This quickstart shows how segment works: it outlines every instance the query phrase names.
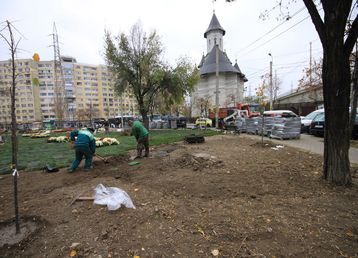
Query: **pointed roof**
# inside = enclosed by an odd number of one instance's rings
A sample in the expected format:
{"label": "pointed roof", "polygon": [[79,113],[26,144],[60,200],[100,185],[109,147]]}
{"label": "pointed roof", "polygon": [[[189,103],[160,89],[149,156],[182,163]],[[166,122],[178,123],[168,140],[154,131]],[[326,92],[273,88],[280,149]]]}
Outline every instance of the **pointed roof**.
{"label": "pointed roof", "polygon": [[234,67],[238,70],[240,77],[244,80],[242,81],[247,82],[248,80],[245,75],[245,74],[242,73],[237,63],[237,60],[235,60],[235,62]]}
{"label": "pointed roof", "polygon": [[239,74],[239,75],[243,80],[245,82],[249,81],[248,80],[245,75],[245,74],[242,73],[237,63],[237,59],[234,65],[234,67],[238,70]]}
{"label": "pointed roof", "polygon": [[203,64],[205,60],[204,52],[201,59],[201,60],[198,66],[200,68]]}
{"label": "pointed roof", "polygon": [[218,46],[214,46],[211,51],[207,54],[205,58],[199,65],[200,71],[200,75],[212,73],[216,73],[216,49],[219,48],[219,72],[227,72],[238,73],[242,73],[234,67],[231,62],[227,56],[225,52],[221,51],[219,47]]}
{"label": "pointed roof", "polygon": [[214,12],[210,23],[208,28],[204,34],[204,38],[207,38],[207,34],[211,31],[216,30],[221,30],[223,34],[224,35],[225,35],[225,31],[221,26]]}

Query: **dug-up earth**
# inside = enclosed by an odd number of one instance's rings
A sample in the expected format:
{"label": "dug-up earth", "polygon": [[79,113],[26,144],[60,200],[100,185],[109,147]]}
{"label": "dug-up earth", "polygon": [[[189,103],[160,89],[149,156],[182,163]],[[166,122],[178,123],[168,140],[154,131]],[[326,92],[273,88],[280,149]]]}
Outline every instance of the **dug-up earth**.
{"label": "dug-up earth", "polygon": [[[159,146],[152,149],[151,157],[139,160],[140,164],[129,166],[127,157],[112,157],[107,164],[100,160],[94,161],[94,170],[88,173],[80,170],[72,175],[63,170],[57,173],[25,172],[19,176],[19,197],[20,215],[38,222],[38,229],[17,245],[5,245],[0,248],[0,257],[117,257],[278,257],[358,257],[358,181],[355,173],[353,187],[333,187],[321,180],[322,157],[288,147],[272,149],[269,141],[263,146],[255,140],[242,136],[222,135],[206,138],[205,143],[191,145],[183,143]],[[126,190],[137,209],[120,208],[116,211],[108,211],[106,206],[99,206],[88,200],[74,201],[78,197],[92,197],[93,189],[100,183]],[[13,199],[12,176],[6,176],[0,183],[0,219],[4,221],[13,218]]]}

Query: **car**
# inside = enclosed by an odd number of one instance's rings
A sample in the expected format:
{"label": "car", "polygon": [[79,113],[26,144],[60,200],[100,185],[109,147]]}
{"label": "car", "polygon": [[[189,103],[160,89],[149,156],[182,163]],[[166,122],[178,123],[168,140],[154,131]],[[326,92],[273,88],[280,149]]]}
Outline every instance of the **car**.
{"label": "car", "polygon": [[195,123],[196,126],[205,127],[211,127],[212,125],[212,120],[209,118],[198,118]]}
{"label": "car", "polygon": [[282,117],[282,118],[299,117],[295,113],[289,110],[272,110],[270,111],[264,111],[263,116],[266,117],[275,117],[279,118]]}
{"label": "car", "polygon": [[324,109],[319,109],[317,110],[316,110],[303,117],[301,117],[301,133],[309,133],[309,129],[312,121],[317,115],[324,112]]}
{"label": "car", "polygon": [[150,120],[154,122],[162,122],[162,116],[159,114],[154,114],[150,116]]}
{"label": "car", "polygon": [[309,130],[310,134],[317,136],[323,136],[324,134],[324,130],[325,116],[324,112],[320,112],[322,113],[318,113],[313,119],[310,126]]}
{"label": "car", "polygon": [[[310,133],[316,136],[324,136],[325,117],[325,116],[324,112],[320,113],[312,120],[310,127]],[[358,139],[358,114],[356,114],[354,126],[353,128],[351,137],[354,139]]]}
{"label": "car", "polygon": [[180,128],[186,128],[186,126],[188,119],[185,117],[178,117],[177,120],[177,127]]}

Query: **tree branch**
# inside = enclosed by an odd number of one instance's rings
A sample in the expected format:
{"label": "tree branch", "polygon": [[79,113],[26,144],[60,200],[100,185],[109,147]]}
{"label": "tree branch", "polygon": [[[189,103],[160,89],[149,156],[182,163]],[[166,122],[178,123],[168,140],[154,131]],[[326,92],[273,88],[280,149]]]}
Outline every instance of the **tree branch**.
{"label": "tree branch", "polygon": [[319,13],[313,1],[311,0],[303,0],[304,3],[311,17],[313,23],[319,35],[321,41],[323,45],[326,40],[325,31],[325,27],[324,23],[321,18]]}
{"label": "tree branch", "polygon": [[348,36],[345,41],[344,46],[344,51],[346,56],[349,56],[351,53],[353,49],[354,45],[356,42],[358,35],[358,17],[356,17],[352,24],[351,28],[349,32]]}

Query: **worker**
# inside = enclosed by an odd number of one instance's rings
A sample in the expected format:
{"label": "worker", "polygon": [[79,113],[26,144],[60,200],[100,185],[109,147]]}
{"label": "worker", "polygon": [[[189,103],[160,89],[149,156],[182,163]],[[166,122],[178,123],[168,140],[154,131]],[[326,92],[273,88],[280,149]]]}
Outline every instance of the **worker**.
{"label": "worker", "polygon": [[148,130],[144,127],[140,121],[136,120],[137,121],[130,120],[129,119],[128,124],[132,129],[131,130],[131,135],[135,136],[135,137],[137,141],[137,156],[134,158],[141,158],[142,154],[143,148],[145,149],[145,153],[144,157],[148,157],[149,155],[149,134]]}
{"label": "worker", "polygon": [[84,167],[85,171],[88,171],[92,169],[92,164],[93,154],[95,154],[96,144],[96,143],[94,136],[93,137],[94,129],[90,128],[85,128],[80,130],[75,130],[70,133],[70,138],[73,145],[74,142],[75,154],[75,159],[72,164],[68,171],[70,173],[74,172],[80,163],[83,157],[84,155],[85,157],[85,163]]}

